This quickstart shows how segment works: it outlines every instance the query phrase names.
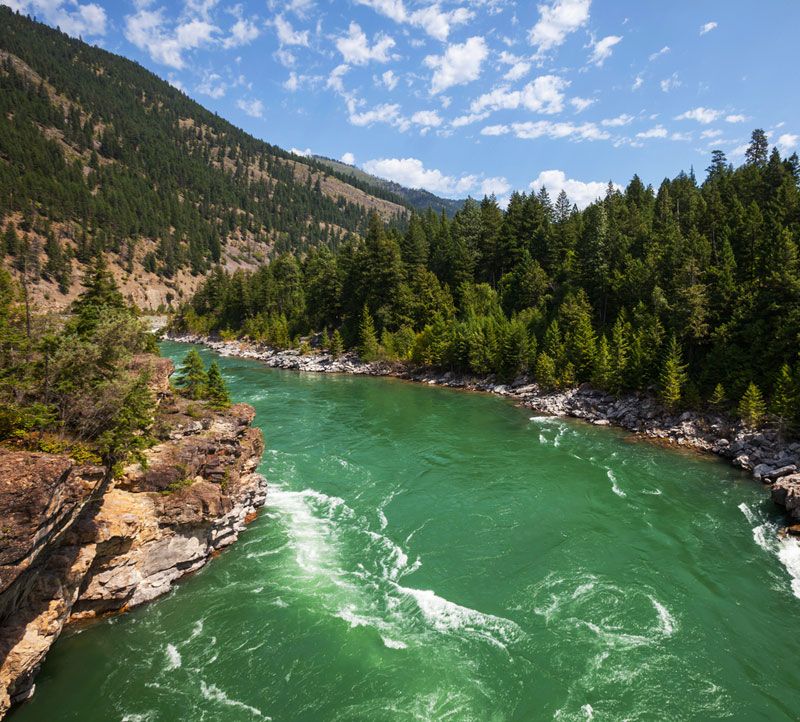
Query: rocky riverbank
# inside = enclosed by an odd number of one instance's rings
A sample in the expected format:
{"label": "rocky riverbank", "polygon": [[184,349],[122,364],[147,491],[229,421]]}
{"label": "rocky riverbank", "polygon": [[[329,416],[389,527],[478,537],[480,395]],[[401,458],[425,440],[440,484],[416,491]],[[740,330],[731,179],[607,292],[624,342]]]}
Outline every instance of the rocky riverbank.
{"label": "rocky riverbank", "polygon": [[[241,341],[222,341],[200,336],[167,333],[166,337],[173,341],[202,344],[222,355],[255,359],[272,368],[321,373],[343,373],[398,377],[416,382],[491,393],[507,397],[540,414],[578,418],[597,425],[613,425],[654,440],[721,456],[769,487],[773,501],[785,509],[791,520],[800,521],[800,443],[784,441],[776,429],[750,429],[739,421],[717,414],[691,411],[675,414],[668,412],[651,396],[644,394],[629,394],[619,397],[594,389],[585,384],[577,388],[555,392],[545,392],[529,379],[522,377],[509,384],[498,383],[493,377],[479,377],[411,368],[403,364],[383,362],[366,363],[350,352],[335,359],[325,353],[302,355],[296,350],[276,350],[257,343]],[[789,530],[800,533],[800,524],[789,526]]]}
{"label": "rocky riverbank", "polygon": [[266,480],[255,471],[264,449],[260,431],[251,426],[255,410],[243,403],[219,413],[170,393],[168,379],[173,365],[167,360],[151,357],[153,388],[160,400],[154,432],[161,442],[146,451],[147,465],[133,464],[114,480],[101,466],[81,465],[64,456],[18,450],[0,450],[0,716],[34,692],[33,679],[51,645],[69,622],[127,610],[163,594],[181,577],[202,567],[214,553],[232,543],[266,499]]}

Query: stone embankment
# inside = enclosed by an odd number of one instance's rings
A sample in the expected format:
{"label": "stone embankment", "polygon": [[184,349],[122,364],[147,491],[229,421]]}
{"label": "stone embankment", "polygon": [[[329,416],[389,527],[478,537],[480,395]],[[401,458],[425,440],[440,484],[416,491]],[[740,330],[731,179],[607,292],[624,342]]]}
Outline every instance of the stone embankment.
{"label": "stone embankment", "polygon": [[160,441],[146,452],[147,465],[133,464],[114,480],[102,466],[81,465],[62,455],[0,449],[0,718],[14,704],[33,694],[33,680],[50,646],[69,622],[127,610],[167,592],[177,579],[202,567],[214,553],[232,543],[266,499],[266,480],[256,472],[264,447],[260,431],[251,426],[255,410],[242,403],[220,413],[172,394],[167,381],[173,365],[167,360],[148,357],[159,404],[154,433]]}
{"label": "stone embankment", "polygon": [[[167,334],[167,338],[176,341],[202,344],[223,355],[255,359],[270,367],[298,371],[393,376],[417,382],[491,393],[507,397],[539,414],[579,418],[597,425],[614,425],[651,439],[722,456],[770,487],[772,499],[786,510],[790,517],[800,523],[800,443],[787,443],[775,429],[752,430],[739,421],[718,414],[689,411],[679,414],[668,413],[652,396],[645,394],[630,394],[619,397],[583,385],[577,388],[555,392],[545,392],[528,379],[520,378],[510,384],[500,384],[492,377],[478,377],[410,368],[403,364],[383,362],[367,363],[348,353],[336,359],[325,353],[302,355],[297,350],[276,350],[260,344],[242,341],[222,341],[191,335]],[[799,525],[789,530],[800,532]]]}

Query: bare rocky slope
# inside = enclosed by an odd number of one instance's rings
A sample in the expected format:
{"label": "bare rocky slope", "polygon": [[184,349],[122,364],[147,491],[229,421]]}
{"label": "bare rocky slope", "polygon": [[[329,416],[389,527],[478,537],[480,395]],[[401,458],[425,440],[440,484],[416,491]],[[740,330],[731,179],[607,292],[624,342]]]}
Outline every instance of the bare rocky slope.
{"label": "bare rocky slope", "polygon": [[147,465],[133,464],[113,480],[102,466],[81,465],[61,455],[2,449],[0,453],[0,718],[15,704],[33,695],[35,676],[47,652],[67,623],[123,611],[163,595],[179,578],[202,567],[215,552],[233,543],[266,499],[266,480],[255,471],[264,448],[260,431],[251,426],[255,410],[243,403],[219,413],[172,394],[167,381],[173,365],[168,360],[152,358],[154,390],[159,394],[159,406],[155,432],[161,441],[146,452]]}

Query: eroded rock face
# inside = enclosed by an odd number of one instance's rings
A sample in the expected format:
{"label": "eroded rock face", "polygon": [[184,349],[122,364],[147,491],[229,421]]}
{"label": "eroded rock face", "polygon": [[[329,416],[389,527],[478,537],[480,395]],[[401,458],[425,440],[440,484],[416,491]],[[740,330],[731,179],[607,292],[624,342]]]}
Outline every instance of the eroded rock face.
{"label": "eroded rock face", "polygon": [[151,386],[161,399],[157,430],[162,442],[147,451],[148,465],[131,465],[118,480],[106,480],[104,468],[81,466],[62,456],[0,450],[0,718],[15,703],[33,694],[33,679],[49,647],[69,621],[125,610],[163,595],[177,579],[203,566],[214,552],[232,543],[266,499],[266,480],[256,472],[263,449],[262,433],[251,426],[255,410],[244,404],[217,413],[172,395],[168,389],[168,362],[141,359],[142,364],[151,363]]}
{"label": "eroded rock face", "polygon": [[771,496],[774,502],[784,507],[793,518],[800,520],[800,474],[790,474],[778,478],[771,487]]}

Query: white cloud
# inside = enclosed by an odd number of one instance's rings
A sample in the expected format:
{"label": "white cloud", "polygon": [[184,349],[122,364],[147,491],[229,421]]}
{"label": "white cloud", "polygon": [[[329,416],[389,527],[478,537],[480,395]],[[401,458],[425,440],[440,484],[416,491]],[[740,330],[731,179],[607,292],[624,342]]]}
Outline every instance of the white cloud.
{"label": "white cloud", "polygon": [[657,138],[659,139],[668,137],[668,132],[665,127],[659,124],[645,131],[640,132],[636,134],[636,137],[642,139],[648,139]]}
{"label": "white cloud", "polygon": [[425,111],[416,111],[411,117],[411,123],[425,127],[438,127],[444,122],[436,111],[427,110]]}
{"label": "white cloud", "polygon": [[231,27],[230,34],[223,42],[223,47],[227,49],[242,46],[248,44],[257,38],[260,32],[257,26],[251,20],[241,18]]}
{"label": "white cloud", "polygon": [[796,134],[790,134],[788,133],[780,135],[777,142],[777,146],[782,153],[787,153],[797,147],[800,137]]}
{"label": "white cloud", "polygon": [[718,119],[722,114],[722,112],[717,110],[706,108],[701,106],[687,111],[675,117],[676,120],[694,120],[702,124],[708,124]]}
{"label": "white cloud", "polygon": [[572,97],[569,102],[576,109],[576,113],[580,113],[595,103],[597,101],[593,99],[579,97]]}
{"label": "white cloud", "polygon": [[351,152],[345,152],[340,159],[341,162],[350,165],[355,165],[356,160],[355,155]]}
{"label": "white cloud", "polygon": [[443,11],[438,3],[434,3],[424,8],[411,12],[405,6],[403,0],[355,0],[358,4],[370,7],[377,12],[401,24],[408,24],[419,27],[432,37],[441,41],[446,41],[453,26],[465,24],[475,16],[471,10],[464,8],[459,8],[449,11]]}
{"label": "white cloud", "polygon": [[291,92],[295,92],[299,89],[300,85],[300,77],[293,70],[290,74],[288,79],[283,83],[283,87],[287,90]]}
{"label": "white cloud", "polygon": [[638,74],[635,78],[633,83],[631,87],[631,90],[635,91],[642,87],[644,81],[642,75]]}
{"label": "white cloud", "polygon": [[356,22],[351,22],[349,28],[348,35],[337,38],[336,46],[343,57],[345,63],[357,65],[364,65],[372,61],[386,64],[390,59],[389,51],[395,44],[394,38],[381,33],[377,34],[374,38],[374,44],[370,46],[367,36]]}
{"label": "white cloud", "polygon": [[485,111],[492,111],[523,107],[533,112],[548,114],[555,114],[561,112],[564,107],[564,95],[563,90],[569,85],[569,81],[554,75],[538,76],[521,90],[511,91],[508,86],[500,86],[474,100],[470,106],[470,112],[475,115]]}
{"label": "white cloud", "polygon": [[[541,172],[537,178],[530,183],[530,188],[537,192],[546,187],[551,199],[555,199],[561,191],[565,191],[570,201],[582,209],[586,207],[598,199],[605,196],[608,184],[603,182],[595,181],[585,182],[573,179],[568,179],[565,172],[560,170],[546,170]],[[619,188],[615,183],[615,188]]]}
{"label": "white cloud", "polygon": [[250,116],[256,118],[263,118],[264,107],[262,101],[258,100],[253,100],[239,99],[236,104],[238,108]]}
{"label": "white cloud", "polygon": [[107,15],[105,9],[96,3],[81,4],[75,0],[3,0],[2,4],[9,5],[14,10],[24,13],[36,14],[50,24],[59,27],[64,32],[73,36],[101,36],[106,34]]}
{"label": "white cloud", "polygon": [[480,76],[481,66],[488,54],[488,50],[485,40],[479,36],[473,36],[463,43],[449,45],[442,56],[431,55],[427,56],[424,61],[426,66],[434,70],[431,82],[431,93],[436,94],[452,86],[464,84],[474,81]]}
{"label": "white cloud", "polygon": [[713,21],[708,22],[701,26],[700,31],[701,36],[717,28],[718,24]]}
{"label": "white cloud", "polygon": [[649,57],[649,61],[653,61],[662,56],[670,52],[670,46],[663,46],[661,49],[653,53]]}
{"label": "white cloud", "polygon": [[493,195],[498,196],[502,196],[511,190],[511,186],[505,177],[490,177],[481,181],[480,188],[480,196],[489,196]]}
{"label": "white cloud", "polygon": [[730,114],[725,117],[725,121],[729,123],[739,123],[744,122],[748,120],[747,116],[740,114]]}
{"label": "white cloud", "polygon": [[274,19],[272,23],[275,27],[279,42],[282,46],[287,45],[295,45],[307,47],[309,44],[309,30],[300,31],[296,31],[293,27],[291,23],[279,14]]}
{"label": "white cloud", "polygon": [[495,125],[484,127],[481,131],[481,135],[496,136],[512,133],[519,139],[537,139],[543,137],[555,139],[567,138],[574,141],[593,140],[604,140],[610,138],[610,134],[598,127],[595,123],[589,122],[578,125],[567,122],[555,122],[543,120],[534,122],[519,122],[506,125]]}
{"label": "white cloud", "polygon": [[202,81],[197,87],[197,92],[215,99],[219,99],[225,96],[227,88],[220,75],[206,72]]}
{"label": "white cloud", "polygon": [[511,82],[518,80],[528,74],[532,66],[531,62],[506,51],[501,51],[499,59],[503,63],[512,67],[504,74],[504,79]]}
{"label": "white cloud", "polygon": [[352,99],[348,99],[349,122],[354,125],[360,127],[370,126],[376,123],[383,123],[398,128],[403,132],[407,130],[410,126],[410,121],[400,113],[400,108],[399,104],[381,104],[369,110],[357,112],[355,107],[355,103]]}
{"label": "white cloud", "polygon": [[708,139],[717,138],[723,134],[721,130],[715,129],[710,129],[702,132],[699,136],[703,139]]}
{"label": "white cloud", "polygon": [[391,70],[386,70],[381,76],[381,82],[389,91],[394,90],[398,83],[399,79],[395,73]]}
{"label": "white cloud", "polygon": [[489,117],[490,113],[488,112],[482,112],[480,113],[475,113],[465,114],[454,118],[451,122],[451,127],[462,127],[471,124],[475,122],[484,120]]}
{"label": "white cloud", "polygon": [[542,4],[538,6],[539,14],[539,19],[529,33],[530,42],[537,48],[537,52],[541,54],[561,45],[569,34],[577,30],[588,22],[591,0],[555,0],[550,5]]}
{"label": "white cloud", "polygon": [[414,158],[385,158],[366,161],[362,167],[367,172],[411,188],[422,188],[432,192],[450,196],[465,195],[477,185],[478,177],[474,175],[466,175],[459,177],[447,175],[436,169],[426,169],[421,160]]}
{"label": "white cloud", "polygon": [[152,11],[142,7],[134,14],[126,17],[125,36],[133,45],[147,52],[153,60],[177,69],[182,69],[185,65],[183,53],[188,50],[195,49],[211,42],[219,29],[206,20],[198,19],[188,19],[177,25],[172,32],[167,32],[168,22],[164,16],[163,8]]}
{"label": "white cloud", "polygon": [[609,35],[594,43],[592,53],[588,61],[597,66],[602,66],[606,59],[611,56],[614,47],[622,40],[622,36]]}
{"label": "white cloud", "polygon": [[297,149],[299,148],[292,147],[290,150],[291,153],[298,156],[305,157],[309,157],[313,155],[313,154],[310,148],[302,149]]}
{"label": "white cloud", "polygon": [[680,81],[677,72],[672,74],[669,78],[664,79],[660,81],[660,86],[662,91],[666,93],[682,85],[682,81]]}
{"label": "white cloud", "polygon": [[621,127],[629,124],[634,119],[631,115],[623,113],[613,118],[603,119],[600,124],[605,127]]}

